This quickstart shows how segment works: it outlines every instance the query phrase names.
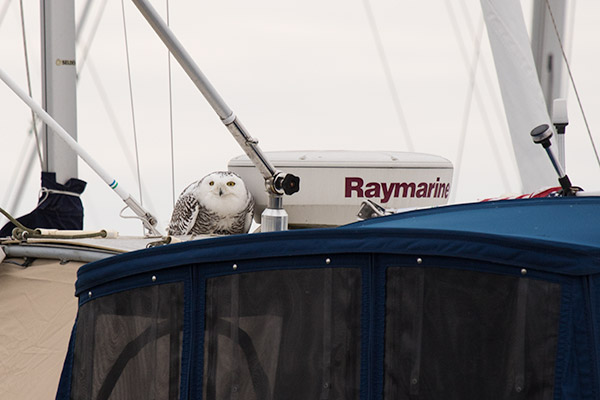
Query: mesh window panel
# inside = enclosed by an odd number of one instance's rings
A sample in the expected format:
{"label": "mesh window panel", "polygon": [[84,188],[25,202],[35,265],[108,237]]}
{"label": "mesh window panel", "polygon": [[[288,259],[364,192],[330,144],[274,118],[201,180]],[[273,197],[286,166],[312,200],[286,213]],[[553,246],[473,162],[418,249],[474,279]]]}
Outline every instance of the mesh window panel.
{"label": "mesh window panel", "polygon": [[322,269],[281,270],[239,274],[208,279],[206,285],[206,315],[204,369],[204,400],[222,399],[266,400],[273,399],[358,399],[360,384],[360,327],[361,305],[361,273],[359,269]]}
{"label": "mesh window panel", "polygon": [[183,311],[183,283],[172,283],[129,290],[98,298],[83,305],[79,311],[76,332],[71,397],[78,400],[85,399],[101,400],[112,399],[161,399],[174,400],[179,398],[180,374],[182,343]]}
{"label": "mesh window panel", "polygon": [[434,268],[389,268],[387,272],[384,399],[552,399],[560,301],[560,288],[558,284],[538,280],[471,271]]}

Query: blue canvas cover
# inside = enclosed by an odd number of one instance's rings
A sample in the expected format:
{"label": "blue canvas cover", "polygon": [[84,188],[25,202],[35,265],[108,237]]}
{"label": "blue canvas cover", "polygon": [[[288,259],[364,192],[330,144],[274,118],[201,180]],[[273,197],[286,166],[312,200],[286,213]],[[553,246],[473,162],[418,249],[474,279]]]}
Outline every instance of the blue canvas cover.
{"label": "blue canvas cover", "polygon": [[600,218],[598,211],[600,204],[599,197],[556,197],[513,200],[507,200],[473,203],[433,208],[398,214],[389,217],[373,219],[348,225],[344,228],[368,227],[373,228],[396,228],[429,229],[439,231],[464,232],[475,235],[482,234],[528,240],[544,240],[579,246],[600,247],[600,241],[597,235]]}
{"label": "blue canvas cover", "polygon": [[[83,206],[79,196],[84,190],[86,186],[86,182],[78,179],[72,178],[67,181],[64,185],[56,182],[56,174],[53,172],[42,172],[41,181],[41,187],[43,191],[49,191],[42,194],[35,209],[27,214],[16,219],[26,227],[33,229],[40,228],[68,230],[79,230],[83,229]],[[0,237],[10,237],[15,226],[12,222],[8,222],[0,230]]]}
{"label": "blue canvas cover", "polygon": [[[76,288],[81,310],[131,292],[138,298],[150,295],[143,288],[162,287],[173,293],[182,292],[181,325],[173,326],[172,339],[181,328],[182,341],[177,341],[176,375],[164,380],[172,390],[164,398],[217,398],[239,392],[261,398],[295,398],[290,392],[305,398],[358,398],[362,399],[421,398],[600,398],[599,369],[600,269],[600,197],[514,200],[442,207],[379,218],[337,228],[235,236],[189,242],[137,251],[86,265],[79,270]],[[73,398],[72,387],[87,387],[76,378],[83,361],[77,361],[77,350],[85,336],[76,323],[57,398]],[[245,385],[222,383],[243,381],[244,371],[231,372],[213,355],[217,353],[228,359],[242,353],[251,372]],[[261,352],[265,326],[281,335],[266,341],[278,343],[280,353],[271,364],[261,354],[273,354],[273,349]],[[223,349],[222,334],[231,340],[253,344],[231,354]],[[306,320],[290,330],[286,326],[297,322],[287,317],[306,303]],[[297,350],[285,338],[306,326],[313,326],[294,340],[304,344]],[[290,310],[276,302],[295,292]],[[223,324],[218,321],[239,321],[238,328]],[[279,293],[277,287],[305,288]],[[303,369],[303,357],[308,357],[310,367]],[[213,328],[219,332],[219,341],[211,336]],[[321,343],[324,337],[334,346],[330,348]],[[99,392],[111,394],[105,383]],[[126,301],[121,296],[114,307]],[[329,289],[336,295],[327,300]]]}

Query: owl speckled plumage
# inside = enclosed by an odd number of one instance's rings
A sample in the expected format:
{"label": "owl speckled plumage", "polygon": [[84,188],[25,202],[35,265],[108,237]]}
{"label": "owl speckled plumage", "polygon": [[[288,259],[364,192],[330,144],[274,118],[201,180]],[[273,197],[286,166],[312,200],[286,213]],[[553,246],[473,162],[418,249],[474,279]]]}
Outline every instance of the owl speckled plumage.
{"label": "owl speckled plumage", "polygon": [[254,208],[254,201],[241,178],[237,174],[227,171],[216,171],[189,185],[182,193],[176,203],[167,231],[171,235],[184,235],[217,234],[223,235],[245,233],[249,230],[252,220]]}

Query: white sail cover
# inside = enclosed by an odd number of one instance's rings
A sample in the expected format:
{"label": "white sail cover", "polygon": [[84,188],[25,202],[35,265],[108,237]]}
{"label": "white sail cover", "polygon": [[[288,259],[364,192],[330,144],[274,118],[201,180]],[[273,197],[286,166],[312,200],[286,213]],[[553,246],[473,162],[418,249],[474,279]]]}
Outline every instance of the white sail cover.
{"label": "white sail cover", "polygon": [[557,186],[557,177],[547,156],[541,145],[534,144],[530,136],[531,130],[541,124],[551,124],[540,85],[519,0],[481,0],[482,7],[496,68],[514,151],[522,183],[522,189],[527,193],[546,186]]}
{"label": "white sail cover", "polygon": [[[77,312],[77,298],[73,295],[77,269],[83,264],[79,262],[70,262],[61,266],[60,261],[46,260],[37,260],[27,268],[0,261],[0,399],[13,400],[50,400],[55,398],[61,372],[68,348],[69,339]],[[21,258],[12,261],[23,262]]]}

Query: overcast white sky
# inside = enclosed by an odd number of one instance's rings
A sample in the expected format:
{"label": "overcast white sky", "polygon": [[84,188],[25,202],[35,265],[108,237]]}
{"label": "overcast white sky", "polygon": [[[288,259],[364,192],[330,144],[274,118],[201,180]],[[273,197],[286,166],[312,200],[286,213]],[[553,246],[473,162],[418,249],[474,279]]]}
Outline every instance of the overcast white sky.
{"label": "overcast white sky", "polygon": [[[363,0],[296,0],[288,1],[272,0],[200,2],[170,0],[171,27],[194,59],[265,151],[313,149],[377,150],[407,150],[369,25]],[[481,19],[480,2],[469,0],[419,2],[402,0],[370,0],[387,56],[415,150],[444,157],[457,164],[458,146],[470,78],[451,19],[454,14],[470,58],[474,49],[469,24],[477,27]],[[134,150],[120,0],[109,0],[80,78],[78,90],[78,141],[135,196],[139,196],[132,163]],[[133,93],[145,204],[159,217],[161,229],[167,224],[172,205],[167,68],[167,51],[131,2],[125,4],[133,80]],[[477,84],[484,102],[472,101],[461,173],[456,190],[456,201],[473,201],[519,190],[518,176],[509,149],[508,135],[485,29]],[[176,196],[187,184],[214,170],[225,169],[229,159],[243,152],[178,65],[173,61],[173,86]],[[22,151],[28,141],[29,110],[4,84],[0,84],[2,134],[0,189],[0,205],[9,209],[16,185],[25,185],[25,194],[14,214],[20,215],[33,209],[38,198],[40,168],[37,161],[28,168],[28,179],[21,178],[15,167],[27,168]],[[600,3],[596,0],[578,0],[568,17],[567,31],[571,39],[570,62],[593,135],[600,124],[599,33]],[[86,229],[111,228],[126,234],[141,234],[140,224],[117,216],[124,203],[84,164],[80,162],[80,178],[89,182],[83,197]],[[590,190],[600,190],[600,173],[571,87],[568,92],[570,124],[567,133],[567,169],[573,183]],[[0,63],[2,68],[25,89],[26,83],[18,1],[0,0],[0,11],[9,3],[0,31]],[[27,1],[25,12],[34,98],[40,101],[39,1]],[[90,65],[97,72],[123,135],[120,140],[109,118]],[[89,42],[93,23],[103,1],[98,0],[78,46],[78,62]],[[484,112],[500,141],[501,166],[494,159]],[[489,94],[482,70],[486,68],[492,78],[493,93]],[[528,24],[531,12],[531,1],[521,2]],[[165,0],[153,0],[153,5],[165,16]],[[85,1],[78,0],[78,16]]]}

